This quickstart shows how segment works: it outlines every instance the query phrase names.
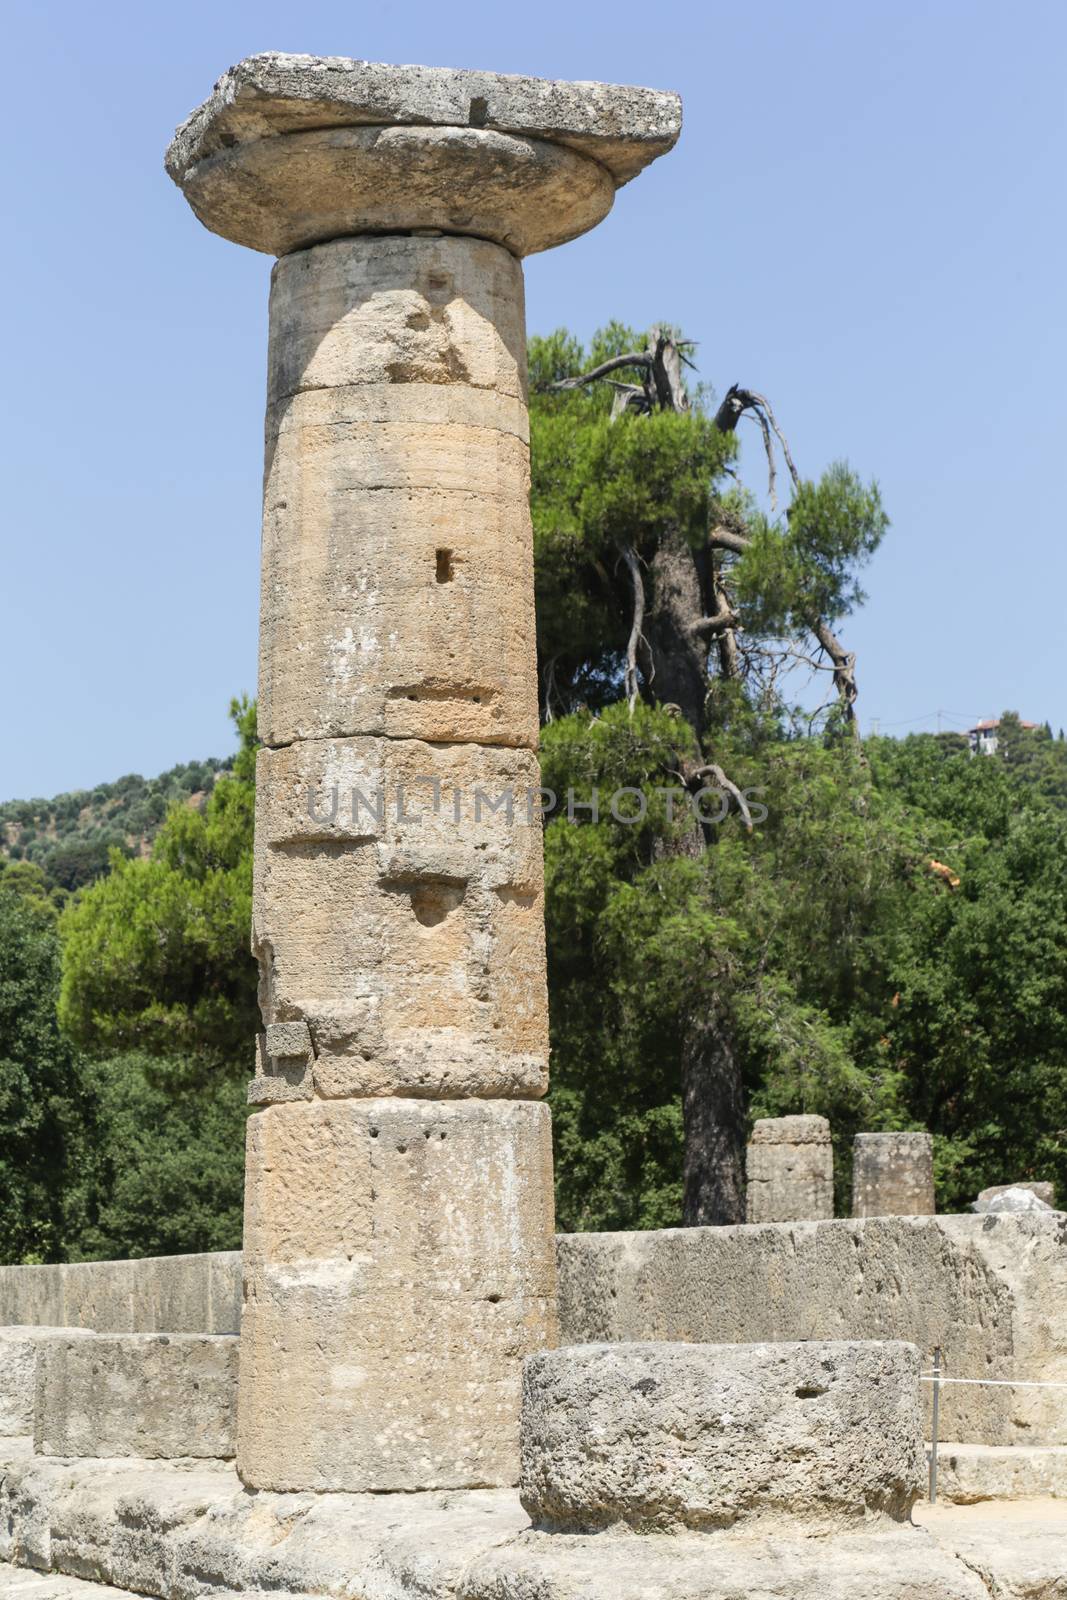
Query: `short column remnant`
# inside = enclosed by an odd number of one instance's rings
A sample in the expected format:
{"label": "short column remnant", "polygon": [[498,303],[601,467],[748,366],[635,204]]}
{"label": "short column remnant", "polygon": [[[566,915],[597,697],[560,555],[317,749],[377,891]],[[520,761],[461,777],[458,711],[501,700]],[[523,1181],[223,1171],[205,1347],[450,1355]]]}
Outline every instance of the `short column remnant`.
{"label": "short column remnant", "polygon": [[813,1342],[751,1345],[633,1344],[576,1346],[532,1356],[524,1366],[520,1498],[535,1524],[549,1531],[587,1533],[623,1524],[643,1533],[722,1529],[741,1524],[800,1518],[808,1531],[825,1531],[878,1520],[905,1522],[921,1488],[924,1468],[919,1397],[919,1355],[915,1346],[900,1342]]}
{"label": "short column remnant", "polygon": [[676,141],[681,105],[673,93],[304,56],[260,55],[235,66],[174,136],[166,166],[208,229],[279,259],[272,275],[264,493],[253,939],[265,1031],[258,1044],[248,1148],[237,1464],[246,1484],[265,1489],[378,1491],[505,1485],[517,1480],[521,1358],[556,1341],[551,1149],[547,1107],[547,1032],[522,257],[581,235],[607,215],[617,189]]}
{"label": "short column remnant", "polygon": [[935,1214],[935,1203],[931,1135],[923,1132],[859,1133],[854,1139],[853,1160],[852,1214],[856,1218],[887,1216],[926,1216]]}
{"label": "short column remnant", "polygon": [[815,1115],[793,1115],[756,1120],[746,1153],[747,1201],[746,1220],[750,1223],[832,1219],[833,1215],[833,1156],[830,1125],[826,1118]]}

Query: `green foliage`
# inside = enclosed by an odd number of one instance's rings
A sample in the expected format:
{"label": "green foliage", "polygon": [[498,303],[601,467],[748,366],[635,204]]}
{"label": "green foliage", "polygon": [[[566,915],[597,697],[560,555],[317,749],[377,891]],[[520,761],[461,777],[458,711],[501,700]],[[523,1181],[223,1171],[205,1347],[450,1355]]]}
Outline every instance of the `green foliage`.
{"label": "green foliage", "polygon": [[149,781],[133,773],[96,789],[60,795],[48,800],[10,801],[0,805],[0,860],[26,860],[42,868],[49,890],[75,891],[107,873],[112,849],[134,857],[146,854],[170,806],[177,803],[199,806],[229,763],[213,759],[182,764]]}
{"label": "green foliage", "polygon": [[203,811],[173,804],[157,836],[151,859],[127,860],[113,853],[111,872],[84,892],[62,915],[63,977],[59,1011],[62,1024],[77,1044],[99,1055],[134,1050],[159,1058],[161,1076],[177,1072],[181,1082],[197,1082],[219,1070],[245,1074],[256,1025],[255,968],[249,950],[251,915],[251,855],[254,803],[254,707],[245,700],[230,707],[242,741],[232,775],[218,779]]}
{"label": "green foliage", "polygon": [[561,1229],[654,1227],[675,1224],[680,1210],[682,1131],[677,1075],[677,1001],[685,992],[685,974],[660,958],[672,928],[683,922],[693,887],[689,861],[656,859],[657,846],[671,831],[664,797],[652,797],[646,821],[631,827],[617,823],[606,810],[607,799],[624,786],[649,791],[676,762],[680,741],[689,743],[688,729],[666,713],[638,705],[631,719],[625,706],[613,706],[598,720],[578,714],[543,730],[542,782],[562,796],[573,787],[576,801],[589,800],[594,784],[601,788],[605,812],[597,821],[569,822],[565,810],[547,825],[545,839],[548,941],[553,1060],[552,1103],[556,1141],[558,1222]]}
{"label": "green foliage", "polygon": [[750,510],[747,520],[752,538],[751,547],[739,559],[732,572],[746,629],[775,636],[802,633],[815,616],[832,623],[849,613],[865,599],[855,574],[877,549],[889,524],[875,483],[865,487],[845,463],[835,463],[817,483],[802,480],[784,517],[774,522]]}
{"label": "green foliage", "polygon": [[240,1248],[244,1165],[245,1079],[219,1075],[194,1087],[183,1086],[181,1064],[162,1070],[157,1059],[132,1054],[87,1063],[84,1076],[96,1115],[90,1216],[71,1242],[71,1259],[104,1259]]}
{"label": "green foliage", "polygon": [[69,1236],[83,1151],[81,1134],[85,1099],[74,1054],[60,1033],[55,1013],[59,978],[59,948],[53,918],[29,895],[8,885],[6,872],[0,880],[0,1129],[0,1262],[62,1260]]}
{"label": "green foliage", "polygon": [[[935,740],[927,736],[901,741],[875,740],[870,753],[878,783],[923,806],[930,857],[949,866],[960,881],[957,889],[930,873],[935,889],[915,901],[901,925],[893,1004],[885,1016],[885,1054],[905,1080],[907,1103],[918,1122],[934,1131],[939,1173],[939,1196],[947,1209],[964,1203],[986,1184],[1013,1178],[1051,1178],[1067,1193],[1067,805],[1045,797],[1046,776],[1036,764],[939,752]],[[1047,734],[1037,729],[1051,767],[1057,759]]]}
{"label": "green foliage", "polygon": [[[932,737],[872,741],[865,756],[844,743],[747,736],[721,741],[716,753],[741,786],[758,790],[768,817],[748,835],[734,816],[717,828],[710,849],[679,857],[662,801],[654,801],[640,827],[621,827],[607,812],[607,797],[623,784],[648,790],[669,783],[685,752],[686,729],[665,713],[616,705],[599,717],[573,715],[545,729],[542,762],[546,786],[585,799],[600,786],[601,820],[558,813],[546,830],[546,889],[560,1226],[571,1229],[664,1226],[679,1221],[682,1146],[678,1064],[682,1025],[694,1009],[717,1007],[728,1019],[754,1117],[818,1111],[834,1128],[839,1207],[847,1212],[852,1134],[860,1130],[925,1127],[934,1132],[940,1208],[965,1209],[982,1186],[1016,1177],[1050,1178],[1067,1191],[1067,812],[1043,797],[1041,773]],[[958,889],[937,869],[940,863],[961,879]]]}
{"label": "green foliage", "polygon": [[[30,860],[0,861],[0,1202],[2,1260],[79,1259],[239,1247],[240,1243],[245,1079],[255,1025],[255,966],[248,954],[256,707],[243,698],[230,706],[241,743],[231,771],[215,784],[203,810],[176,797],[158,834],[150,861],[112,852],[110,874],[72,895],[54,885],[52,871]],[[126,779],[103,789],[101,805],[140,791],[142,780]],[[62,974],[64,1033],[56,1014]],[[210,774],[201,765],[194,773],[199,784]]]}
{"label": "green foliage", "polygon": [[587,352],[563,331],[531,342],[531,509],[534,526],[538,640],[541,661],[552,662],[556,682],[568,704],[580,699],[599,706],[615,698],[630,622],[629,580],[620,568],[620,547],[627,545],[648,560],[665,524],[681,531],[695,543],[706,534],[714,490],[737,452],[733,436],[719,432],[698,406],[688,414],[661,412],[642,417],[629,413],[610,421],[610,391],[599,387],[550,394],[546,386],[620,353],[642,348],[645,337],[616,323],[596,334]]}

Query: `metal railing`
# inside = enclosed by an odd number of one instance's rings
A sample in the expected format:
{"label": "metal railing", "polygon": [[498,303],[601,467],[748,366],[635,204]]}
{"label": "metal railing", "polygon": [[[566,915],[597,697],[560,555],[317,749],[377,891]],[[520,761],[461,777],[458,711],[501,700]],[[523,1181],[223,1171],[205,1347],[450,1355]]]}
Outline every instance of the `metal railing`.
{"label": "metal railing", "polygon": [[1055,1389],[1067,1390],[1067,1382],[1047,1380],[1018,1380],[959,1378],[947,1376],[942,1369],[942,1347],[935,1347],[933,1354],[933,1371],[920,1374],[920,1381],[933,1384],[928,1498],[931,1504],[936,1503],[937,1493],[940,1392],[943,1385],[948,1384],[965,1386]]}

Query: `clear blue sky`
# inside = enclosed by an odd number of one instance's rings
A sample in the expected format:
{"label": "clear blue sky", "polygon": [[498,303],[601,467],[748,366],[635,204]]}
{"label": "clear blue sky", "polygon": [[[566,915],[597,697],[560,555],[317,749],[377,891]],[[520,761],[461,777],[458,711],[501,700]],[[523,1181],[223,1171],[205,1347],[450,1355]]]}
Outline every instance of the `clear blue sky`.
{"label": "clear blue sky", "polygon": [[268,260],[205,233],[161,168],[168,136],[227,66],[250,52],[275,49],[650,84],[682,92],[686,123],[678,149],[619,195],[613,215],[589,237],[527,263],[529,327],[542,332],[564,323],[583,336],[612,316],[643,326],[667,318],[699,340],[702,376],[721,391],[735,379],[770,395],[805,475],[842,456],[880,481],[894,527],[868,578],[869,605],[842,630],[858,650],[863,722],[931,727],[1011,708],[1067,726],[1063,620],[1067,557],[1060,469],[1064,436],[1067,5],[1026,0],[1012,8],[982,0],[792,0],[676,0],[390,5],[187,0],[181,6],[9,2],[5,12],[4,273],[5,349],[2,798],[50,794],[231,749],[227,698],[254,683]]}

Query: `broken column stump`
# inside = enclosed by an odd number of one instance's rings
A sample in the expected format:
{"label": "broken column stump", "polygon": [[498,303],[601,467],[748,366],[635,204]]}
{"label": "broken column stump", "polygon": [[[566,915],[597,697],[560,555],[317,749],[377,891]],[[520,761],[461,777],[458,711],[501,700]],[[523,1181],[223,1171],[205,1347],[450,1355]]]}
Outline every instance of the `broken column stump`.
{"label": "broken column stump", "polygon": [[935,1207],[931,1134],[922,1132],[857,1133],[853,1148],[853,1187],[852,1216],[857,1217],[933,1215]]}
{"label": "broken column stump", "polygon": [[814,1115],[796,1115],[756,1120],[746,1153],[746,1220],[750,1223],[829,1219],[833,1217],[833,1156],[830,1125],[826,1118]]}

